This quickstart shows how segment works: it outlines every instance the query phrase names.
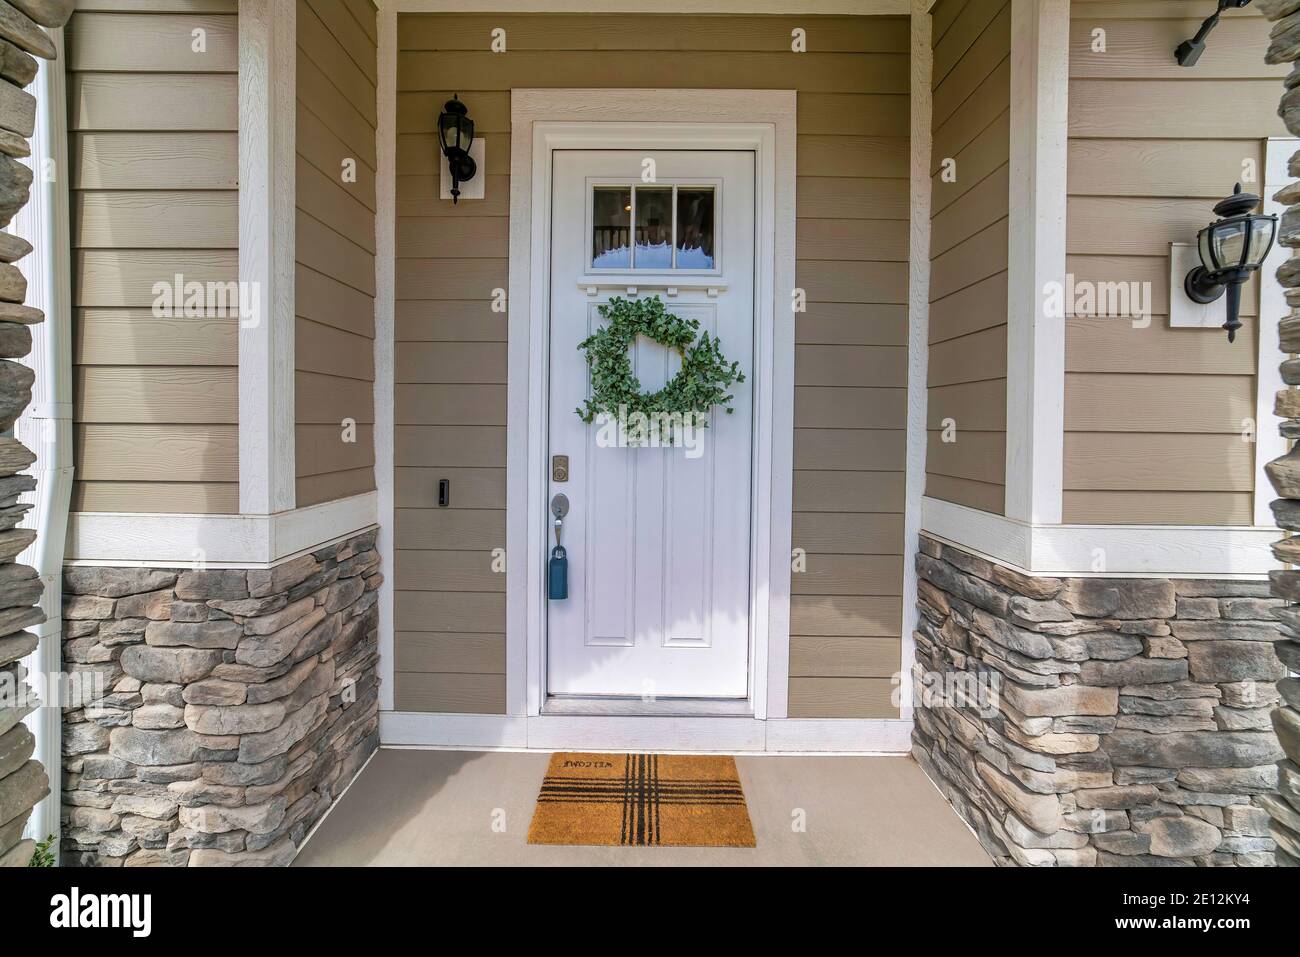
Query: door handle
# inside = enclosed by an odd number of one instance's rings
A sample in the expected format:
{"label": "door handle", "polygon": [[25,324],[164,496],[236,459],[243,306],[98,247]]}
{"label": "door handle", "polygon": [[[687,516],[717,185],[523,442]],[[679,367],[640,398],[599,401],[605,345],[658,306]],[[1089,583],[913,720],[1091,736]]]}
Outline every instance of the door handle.
{"label": "door handle", "polygon": [[561,546],[561,537],[563,521],[569,510],[569,502],[566,496],[562,493],[554,496],[551,502],[551,511],[554,518],[554,528],[556,539],[556,547]]}
{"label": "door handle", "polygon": [[554,528],[556,543],[551,552],[548,564],[548,598],[552,600],[567,599],[567,579],[568,571],[567,554],[561,543],[562,536],[563,520],[569,509],[568,499],[564,494],[558,494],[551,501],[551,511],[554,517]]}

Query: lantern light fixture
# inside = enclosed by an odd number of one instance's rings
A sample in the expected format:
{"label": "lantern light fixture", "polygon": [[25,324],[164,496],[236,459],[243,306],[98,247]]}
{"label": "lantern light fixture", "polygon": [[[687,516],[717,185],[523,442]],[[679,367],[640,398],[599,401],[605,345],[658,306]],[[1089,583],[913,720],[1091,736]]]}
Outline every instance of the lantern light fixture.
{"label": "lantern light fixture", "polygon": [[1259,197],[1242,191],[1238,182],[1232,195],[1216,204],[1213,211],[1221,218],[1199,231],[1197,245],[1201,263],[1186,274],[1183,289],[1192,301],[1202,304],[1214,302],[1227,292],[1227,318],[1223,326],[1228,333],[1229,342],[1235,341],[1236,330],[1241,327],[1240,314],[1241,288],[1264,262],[1274,243],[1278,220],[1277,215],[1252,213],[1261,201]]}
{"label": "lantern light fixture", "polygon": [[453,204],[457,203],[460,192],[459,185],[474,178],[478,166],[470,154],[470,148],[474,138],[474,121],[469,118],[467,108],[454,93],[453,99],[446,102],[438,118],[438,132],[442,151],[446,159],[452,180],[451,192]]}
{"label": "lantern light fixture", "polygon": [[1194,67],[1206,48],[1206,39],[1219,23],[1221,15],[1227,10],[1245,8],[1252,0],[1218,0],[1217,10],[1203,22],[1194,37],[1179,44],[1175,51],[1175,58],[1181,67]]}

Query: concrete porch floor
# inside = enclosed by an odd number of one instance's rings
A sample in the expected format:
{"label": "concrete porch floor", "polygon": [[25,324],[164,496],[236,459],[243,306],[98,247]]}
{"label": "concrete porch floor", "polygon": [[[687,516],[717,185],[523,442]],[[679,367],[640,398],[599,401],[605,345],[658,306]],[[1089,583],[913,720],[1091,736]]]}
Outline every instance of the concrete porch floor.
{"label": "concrete porch floor", "polygon": [[[569,866],[706,866],[710,865],[777,866],[992,866],[984,850],[910,757],[853,757],[737,756],[737,764],[757,839],[757,848],[643,848],[527,845],[527,830],[550,754],[539,752],[475,752],[384,749],[377,753],[298,855],[294,866]],[[790,825],[795,808],[805,811],[806,832],[796,834]],[[492,829],[497,809],[504,811],[505,831]]]}

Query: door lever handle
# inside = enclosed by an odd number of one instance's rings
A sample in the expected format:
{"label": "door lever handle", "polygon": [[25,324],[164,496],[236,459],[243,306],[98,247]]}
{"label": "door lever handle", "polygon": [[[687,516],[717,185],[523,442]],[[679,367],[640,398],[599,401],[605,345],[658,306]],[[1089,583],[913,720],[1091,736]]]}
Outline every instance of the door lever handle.
{"label": "door lever handle", "polygon": [[554,528],[557,548],[561,545],[561,538],[563,521],[569,510],[569,502],[566,496],[562,493],[554,496],[551,502],[551,511],[554,517]]}
{"label": "door lever handle", "polygon": [[556,545],[552,550],[548,564],[548,599],[561,600],[567,598],[567,580],[568,576],[567,555],[561,543],[563,520],[569,508],[568,498],[561,493],[552,498],[551,510],[554,517],[554,526]]}

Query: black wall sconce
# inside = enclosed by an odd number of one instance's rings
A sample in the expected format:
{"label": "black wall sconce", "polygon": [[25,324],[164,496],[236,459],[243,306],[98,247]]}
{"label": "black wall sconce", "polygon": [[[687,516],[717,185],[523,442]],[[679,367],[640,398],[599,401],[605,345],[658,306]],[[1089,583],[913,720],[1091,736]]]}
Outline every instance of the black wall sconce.
{"label": "black wall sconce", "polygon": [[1206,38],[1218,24],[1221,15],[1225,10],[1242,8],[1249,4],[1252,0],[1218,0],[1218,7],[1215,13],[1205,20],[1193,38],[1182,43],[1175,49],[1175,56],[1180,66],[1190,67],[1194,66],[1204,51]]}
{"label": "black wall sconce", "polygon": [[476,175],[477,166],[469,151],[474,138],[474,122],[469,118],[466,106],[454,95],[452,100],[447,101],[438,119],[438,130],[442,151],[447,161],[452,181],[451,193],[454,205],[460,194],[459,185],[472,179]]}
{"label": "black wall sconce", "polygon": [[1251,213],[1260,202],[1260,197],[1242,191],[1238,182],[1232,195],[1216,204],[1213,211],[1221,218],[1199,231],[1197,243],[1201,264],[1187,273],[1183,289],[1193,302],[1205,304],[1215,301],[1227,292],[1227,319],[1223,326],[1228,333],[1229,342],[1235,341],[1236,330],[1242,326],[1239,320],[1241,287],[1262,264],[1270,252],[1275,238],[1278,220],[1276,215]]}

